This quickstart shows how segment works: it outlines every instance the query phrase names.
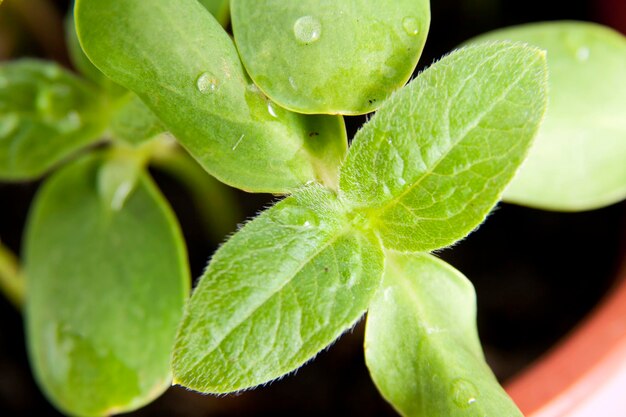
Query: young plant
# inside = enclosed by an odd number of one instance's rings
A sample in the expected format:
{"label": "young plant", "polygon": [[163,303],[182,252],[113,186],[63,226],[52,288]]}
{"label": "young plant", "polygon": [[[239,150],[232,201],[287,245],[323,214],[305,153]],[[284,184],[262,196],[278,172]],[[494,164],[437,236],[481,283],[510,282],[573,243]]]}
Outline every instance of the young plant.
{"label": "young plant", "polygon": [[[555,23],[494,33],[441,59],[406,85],[424,46],[431,17],[427,0],[376,1],[253,1],[77,0],[75,11],[77,38],[70,19],[68,33],[75,64],[89,81],[79,78],[51,63],[27,60],[0,65],[0,179],[15,181],[36,179],[84,148],[106,139],[107,147],[90,147],[45,181],[29,217],[25,247],[25,307],[29,353],[36,376],[51,402],[70,415],[97,416],[133,410],[151,401],[173,382],[201,392],[228,393],[266,383],[300,367],[356,323],[367,310],[365,357],[372,376],[383,396],[404,416],[521,415],[486,365],[475,326],[475,294],[468,279],[430,253],[453,244],[475,230],[502,196],[531,205],[569,210],[596,207],[626,196],[626,127],[619,117],[625,105],[616,98],[606,113],[586,112],[616,89],[598,89],[577,107],[564,97],[591,89],[596,76],[618,83],[626,65],[626,39],[606,29],[582,23]],[[217,229],[228,214],[205,203],[224,198],[194,162],[172,144],[172,135],[208,174],[241,190],[288,195],[233,234],[213,256],[189,301],[184,303],[190,282],[183,241],[175,218],[147,173],[148,164],[158,164],[184,177],[188,185],[198,189]],[[566,183],[579,171],[561,172],[572,160],[558,160],[561,150],[588,156],[588,171],[610,160],[611,175],[583,175],[585,188]],[[21,282],[14,258],[0,250],[0,276],[13,286],[5,291],[19,303]],[[342,115],[367,113],[377,111],[348,144]],[[605,128],[601,146],[589,139],[598,126]],[[551,179],[561,195],[534,187]],[[539,137],[519,175],[510,184],[539,131]],[[235,42],[222,27],[227,23],[229,5]],[[569,144],[563,132],[576,131],[580,140]],[[586,123],[574,125],[583,114]]]}

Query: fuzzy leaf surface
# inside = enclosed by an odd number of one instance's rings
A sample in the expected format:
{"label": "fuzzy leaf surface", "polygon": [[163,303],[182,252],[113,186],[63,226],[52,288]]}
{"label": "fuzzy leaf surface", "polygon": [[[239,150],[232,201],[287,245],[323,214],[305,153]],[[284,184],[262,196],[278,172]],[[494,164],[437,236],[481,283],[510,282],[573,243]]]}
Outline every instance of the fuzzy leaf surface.
{"label": "fuzzy leaf surface", "polygon": [[544,53],[537,49],[514,43],[493,43],[458,50],[436,63],[403,89],[392,96],[357,134],[341,172],[340,183],[341,196],[367,217],[387,248],[405,251],[429,251],[449,245],[464,237],[483,221],[524,159],[544,113],[546,100],[546,67]]}
{"label": "fuzzy leaf surface", "polygon": [[142,175],[125,204],[116,210],[98,192],[98,178],[102,158],[91,156],[75,162],[58,172],[47,181],[39,193],[29,220],[25,248],[25,272],[29,282],[26,300],[26,330],[30,358],[37,380],[49,399],[67,414],[83,416],[103,416],[135,409],[151,401],[163,392],[171,383],[170,358],[177,326],[182,316],[183,306],[189,290],[189,275],[184,242],[176,221],[166,202],[146,175]]}
{"label": "fuzzy leaf surface", "polygon": [[0,179],[12,181],[35,179],[78,150],[98,140],[106,127],[107,109],[97,90],[54,63],[25,59],[0,65]]}
{"label": "fuzzy leaf surface", "polygon": [[383,283],[372,303],[367,317],[365,341],[365,358],[373,380],[383,396],[405,417],[462,417],[474,416],[523,417],[520,412],[498,383],[484,359],[476,328],[476,303],[474,290],[470,282],[460,273],[444,262],[428,254],[388,253]]}
{"label": "fuzzy leaf surface", "polygon": [[626,37],[611,29],[587,22],[552,22],[526,25],[496,31],[479,37],[471,42],[502,40],[523,41],[547,50],[549,73],[549,98],[546,116],[528,158],[504,194],[505,200],[520,204],[544,209],[572,211],[593,209],[614,203],[626,198]]}
{"label": "fuzzy leaf surface", "polygon": [[406,83],[415,67],[424,46],[430,23],[430,5],[428,0],[396,0],[392,1],[360,0],[338,1],[328,0],[303,0],[288,2],[277,0],[232,0],[232,19],[234,36],[243,61],[252,78],[266,94],[282,106],[303,113],[361,114],[373,111],[394,91]]}
{"label": "fuzzy leaf surface", "polygon": [[310,181],[320,181],[336,187],[338,167],[343,159],[347,145],[343,118],[332,116],[304,116],[282,109],[266,97],[247,77],[232,40],[206,9],[195,0],[182,0],[175,2],[167,0],[127,0],[112,3],[106,0],[78,0],[76,4],[76,22],[80,41],[88,56],[97,67],[112,79],[136,93],[198,162],[210,173],[227,184],[249,191],[286,193]]}
{"label": "fuzzy leaf surface", "polygon": [[296,369],[328,345],[357,321],[365,311],[373,294],[378,287],[382,275],[383,257],[380,244],[371,233],[354,231],[344,225],[337,199],[332,193],[317,187],[309,187],[280,202],[249,223],[216,252],[192,297],[178,333],[173,359],[175,382],[198,391],[220,393],[240,390],[270,381]]}

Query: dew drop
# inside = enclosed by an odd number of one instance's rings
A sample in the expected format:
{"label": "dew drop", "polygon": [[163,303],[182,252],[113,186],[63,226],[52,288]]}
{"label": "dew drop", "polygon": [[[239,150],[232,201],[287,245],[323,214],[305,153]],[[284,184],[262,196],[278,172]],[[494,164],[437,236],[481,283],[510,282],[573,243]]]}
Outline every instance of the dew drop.
{"label": "dew drop", "polygon": [[293,90],[297,91],[298,89],[297,85],[294,78],[290,76],[288,79],[289,83]]}
{"label": "dew drop", "polygon": [[82,126],[82,121],[80,115],[75,111],[70,111],[58,124],[59,130],[63,133],[67,133],[78,130]]}
{"label": "dew drop", "polygon": [[294,34],[297,41],[304,44],[310,44],[315,42],[321,37],[322,26],[319,20],[312,16],[304,16],[297,19],[294,24],[293,29]]}
{"label": "dew drop", "polygon": [[218,81],[212,74],[208,72],[204,72],[197,77],[196,86],[199,92],[206,94],[214,92],[218,89]]}
{"label": "dew drop", "polygon": [[19,119],[16,114],[12,113],[5,116],[0,120],[0,139],[8,138],[17,128],[19,124]]}
{"label": "dew drop", "polygon": [[44,67],[43,72],[46,77],[50,79],[56,79],[60,77],[61,75],[61,71],[58,66],[54,65],[49,65]]}
{"label": "dew drop", "polygon": [[40,91],[37,95],[35,102],[36,110],[42,115],[54,118],[63,117],[70,110],[73,105],[73,99],[70,88],[65,85],[54,85]]}
{"label": "dew drop", "polygon": [[416,36],[419,32],[419,22],[417,18],[410,16],[409,17],[405,17],[402,22],[402,25],[406,33],[410,36]]}
{"label": "dew drop", "polygon": [[581,47],[577,50],[576,54],[576,58],[580,61],[586,61],[589,59],[590,55],[590,49],[587,47]]}
{"label": "dew drop", "polygon": [[278,118],[278,115],[277,115],[275,110],[271,102],[268,102],[267,105],[267,107],[269,114],[275,118]]}
{"label": "dew drop", "polygon": [[460,378],[455,380],[454,380],[451,386],[451,392],[453,400],[456,405],[461,408],[466,408],[470,406],[476,402],[478,395],[478,391],[474,384],[469,381],[465,379]]}
{"label": "dew drop", "polygon": [[313,210],[303,207],[294,205],[292,206],[286,206],[282,209],[274,212],[271,217],[275,222],[284,226],[300,227],[310,229],[319,226],[320,221],[318,215]]}

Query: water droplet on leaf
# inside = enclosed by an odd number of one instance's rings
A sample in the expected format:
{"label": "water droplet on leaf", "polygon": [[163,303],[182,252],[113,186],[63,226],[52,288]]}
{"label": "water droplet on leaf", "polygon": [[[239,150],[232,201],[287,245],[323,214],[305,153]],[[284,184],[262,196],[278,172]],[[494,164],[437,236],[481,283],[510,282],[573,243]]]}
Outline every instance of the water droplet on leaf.
{"label": "water droplet on leaf", "polygon": [[292,89],[297,91],[298,89],[297,85],[294,78],[293,77],[289,77],[288,79],[289,83],[292,88]]}
{"label": "water droplet on leaf", "polygon": [[303,207],[295,205],[284,206],[282,210],[279,210],[273,213],[271,217],[277,223],[286,226],[291,226],[309,228],[317,227],[319,224],[319,217],[313,210]]}
{"label": "water droplet on leaf", "polygon": [[417,18],[409,16],[410,17],[405,17],[402,22],[402,25],[406,33],[410,36],[416,36],[419,32],[419,22]]}
{"label": "water droplet on leaf", "polygon": [[454,402],[458,407],[462,408],[466,408],[470,406],[477,401],[478,394],[478,390],[473,383],[463,378],[458,379],[454,380],[451,386],[451,394]]}
{"label": "water droplet on leaf", "polygon": [[215,92],[218,88],[218,81],[212,74],[208,72],[204,72],[198,77],[196,82],[196,86],[199,92],[204,93],[210,93]]}
{"label": "water droplet on leaf", "polygon": [[12,113],[5,116],[0,120],[0,139],[8,138],[17,128],[19,124],[19,118],[16,114]]}
{"label": "water droplet on leaf", "polygon": [[577,50],[576,54],[576,58],[580,61],[586,61],[588,60],[590,55],[590,51],[588,47],[581,47]]}
{"label": "water droplet on leaf", "polygon": [[80,115],[75,111],[70,111],[58,124],[59,131],[63,133],[67,133],[78,130],[82,126],[82,121]]}
{"label": "water droplet on leaf", "polygon": [[35,106],[40,115],[55,118],[65,116],[73,106],[73,99],[71,91],[67,85],[54,85],[52,86],[41,90],[37,95],[35,103]]}
{"label": "water droplet on leaf", "polygon": [[297,41],[304,44],[310,44],[315,42],[321,37],[322,26],[319,20],[312,16],[303,16],[296,20],[294,24],[293,29],[294,34]]}
{"label": "water droplet on leaf", "polygon": [[271,102],[268,102],[267,107],[268,111],[270,115],[276,118],[278,118],[278,115],[277,115],[275,110]]}

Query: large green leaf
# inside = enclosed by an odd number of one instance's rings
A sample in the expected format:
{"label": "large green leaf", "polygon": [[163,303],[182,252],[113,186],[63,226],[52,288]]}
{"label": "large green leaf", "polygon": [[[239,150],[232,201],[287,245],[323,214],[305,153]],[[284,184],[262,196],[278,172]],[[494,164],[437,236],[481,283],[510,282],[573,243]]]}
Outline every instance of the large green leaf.
{"label": "large green leaf", "polygon": [[320,180],[336,188],[337,171],[347,146],[343,121],[340,117],[298,115],[278,107],[250,82],[241,64],[232,40],[205,8],[195,0],[182,0],[174,2],[167,0],[131,0],[112,2],[105,0],[78,0],[76,4],[76,20],[80,40],[90,59],[108,76],[138,94],[190,153],[206,170],[225,183],[249,191],[288,192],[310,181]]}
{"label": "large green leaf", "polygon": [[73,66],[86,78],[93,82],[108,94],[112,96],[118,96],[124,94],[127,90],[113,82],[94,66],[85,54],[79,42],[76,31],[73,13],[69,13],[65,20],[65,36],[69,54]]}
{"label": "large green leaf", "polygon": [[430,6],[428,0],[395,0],[391,1],[361,0],[339,1],[329,0],[303,0],[287,2],[279,0],[232,0],[233,31],[242,59],[252,78],[266,94],[282,106],[303,113],[360,114],[373,111],[394,91],[408,80],[418,60],[425,42],[430,22]]}
{"label": "large green leaf", "polygon": [[546,69],[544,53],[537,49],[510,43],[492,43],[458,50],[432,66],[405,88],[390,98],[379,111],[357,134],[341,172],[340,185],[342,197],[364,214],[381,237],[386,247],[405,251],[428,251],[448,245],[465,236],[483,220],[494,205],[524,158],[540,123],[545,108]]}
{"label": "large green leaf", "polygon": [[591,23],[575,22],[550,22],[515,27],[497,31],[481,36],[471,41],[502,40],[524,41],[547,50],[549,73],[549,102],[545,120],[542,124],[538,137],[520,171],[505,192],[504,198],[509,201],[540,208],[565,211],[592,209],[626,199],[626,37],[608,28]]}
{"label": "large green leaf", "polygon": [[56,64],[28,59],[15,61],[0,66],[0,179],[9,181],[32,179],[38,177],[79,149],[98,140],[105,129],[109,110],[96,90],[89,84],[77,78]]}
{"label": "large green leaf", "polygon": [[387,253],[383,285],[372,302],[367,318],[365,342],[366,362],[375,383],[384,397],[405,417],[465,417],[472,416],[523,417],[518,409],[500,386],[485,362],[476,329],[476,301],[472,285],[464,276],[444,262],[427,254],[402,254]]}
{"label": "large green leaf", "polygon": [[227,392],[244,389],[277,378],[299,367],[350,327],[366,310],[371,297],[378,287],[382,275],[383,259],[379,241],[369,232],[354,232],[346,226],[335,196],[324,189],[308,187],[279,203],[248,224],[228,241],[215,255],[192,297],[178,333],[173,359],[175,382],[196,390],[207,392]]}
{"label": "large green leaf", "polygon": [[68,414],[83,416],[102,416],[134,409],[152,400],[171,384],[170,359],[176,328],[180,320],[189,285],[189,277],[184,242],[172,212],[148,177],[143,175],[132,193],[121,207],[111,207],[110,201],[99,193],[98,184],[102,162],[100,157],[89,157],[76,162],[57,173],[46,183],[38,195],[29,220],[25,249],[28,284],[26,304],[27,334],[30,357],[37,379],[51,401]]}

